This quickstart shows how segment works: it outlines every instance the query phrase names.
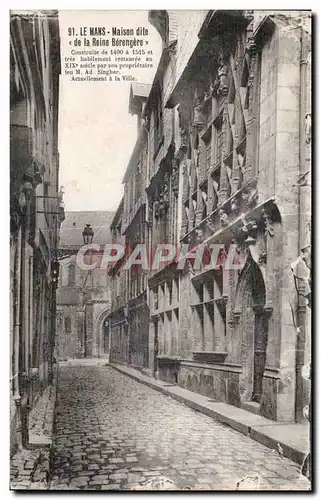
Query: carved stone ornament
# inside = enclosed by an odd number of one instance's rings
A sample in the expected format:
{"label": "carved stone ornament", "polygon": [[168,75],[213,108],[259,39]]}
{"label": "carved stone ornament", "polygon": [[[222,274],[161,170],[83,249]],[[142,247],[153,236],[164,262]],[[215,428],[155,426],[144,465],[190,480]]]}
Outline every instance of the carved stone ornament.
{"label": "carved stone ornament", "polygon": [[151,223],[153,222],[153,200],[151,199],[149,199],[148,208],[148,222]]}
{"label": "carved stone ornament", "polygon": [[179,186],[179,167],[176,162],[176,161],[173,162],[172,171],[172,186],[173,192],[175,196],[178,194]]}
{"label": "carved stone ornament", "polygon": [[245,51],[251,55],[253,55],[256,51],[256,44],[254,38],[250,36],[247,40]]}
{"label": "carved stone ornament", "polygon": [[220,222],[222,227],[224,227],[228,226],[229,222],[227,213],[224,210],[220,209],[219,212]]}
{"label": "carved stone ornament", "polygon": [[263,266],[265,266],[267,262],[267,254],[264,250],[259,256],[258,263],[258,265]]}
{"label": "carved stone ornament", "polygon": [[194,126],[196,130],[200,130],[204,128],[206,124],[206,118],[203,112],[203,96],[199,96],[195,99],[194,114]]}
{"label": "carved stone ornament", "polygon": [[242,194],[242,198],[246,205],[250,207],[256,203],[258,198],[258,192],[257,188],[252,187],[252,188],[245,189],[243,193]]}
{"label": "carved stone ornament", "polygon": [[306,140],[306,144],[309,145],[311,144],[312,128],[311,113],[307,113],[305,117],[305,128]]}
{"label": "carved stone ornament", "polygon": [[217,90],[217,94],[224,96],[228,96],[227,95],[229,91],[229,82],[228,67],[225,60],[223,53],[221,53],[218,59],[218,78],[219,86]]}
{"label": "carved stone ornament", "polygon": [[204,233],[202,229],[200,228],[196,228],[195,232],[196,234],[196,241],[197,243],[201,243],[203,241],[204,237]]}
{"label": "carved stone ornament", "polygon": [[238,213],[240,208],[240,203],[238,199],[239,198],[234,197],[231,201],[231,212],[234,213]]}
{"label": "carved stone ornament", "polygon": [[216,229],[215,225],[212,219],[210,218],[208,219],[206,219],[206,224],[208,228],[211,232],[212,233],[214,233]]}
{"label": "carved stone ornament", "polygon": [[265,209],[263,209],[262,212],[262,217],[264,222],[265,228],[265,235],[268,235],[272,237],[274,236],[274,229],[272,223],[271,216],[267,213]]}
{"label": "carved stone ornament", "polygon": [[236,239],[244,242],[249,244],[254,243],[255,240],[257,235],[257,224],[255,220],[246,220],[245,216],[243,214],[241,217],[243,226],[233,229],[233,233]]}

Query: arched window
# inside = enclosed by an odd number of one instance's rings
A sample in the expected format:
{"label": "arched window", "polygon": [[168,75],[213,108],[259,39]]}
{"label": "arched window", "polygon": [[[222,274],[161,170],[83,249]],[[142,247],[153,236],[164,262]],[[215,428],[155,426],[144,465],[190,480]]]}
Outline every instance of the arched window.
{"label": "arched window", "polygon": [[68,268],[68,286],[72,287],[75,286],[75,266],[74,264],[70,264]]}

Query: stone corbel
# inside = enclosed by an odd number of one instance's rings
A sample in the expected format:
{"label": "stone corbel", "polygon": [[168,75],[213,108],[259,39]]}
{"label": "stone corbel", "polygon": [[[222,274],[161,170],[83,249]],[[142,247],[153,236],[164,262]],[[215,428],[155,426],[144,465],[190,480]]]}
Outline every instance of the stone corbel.
{"label": "stone corbel", "polygon": [[206,219],[206,224],[211,233],[215,233],[216,231],[216,227],[212,218],[210,217]]}
{"label": "stone corbel", "polygon": [[177,163],[176,159],[174,159],[172,165],[172,187],[174,195],[175,196],[179,195],[178,194],[179,186],[179,166]]}
{"label": "stone corbel", "polygon": [[185,153],[186,153],[188,148],[189,138],[189,109],[185,109],[187,108],[182,103],[179,105],[178,112],[179,117],[180,137],[181,142],[180,149]]}
{"label": "stone corbel", "polygon": [[260,253],[258,260],[258,265],[261,266],[266,266],[267,260],[267,253],[264,251]]}
{"label": "stone corbel", "polygon": [[240,202],[238,198],[236,197],[235,197],[231,200],[230,205],[231,212],[237,214],[239,212],[240,208]]}
{"label": "stone corbel", "polygon": [[194,114],[193,125],[197,131],[203,130],[206,125],[206,116],[204,115],[203,108],[203,99],[204,101],[203,95],[200,95],[196,97],[194,107]]}
{"label": "stone corbel", "polygon": [[196,243],[198,244],[202,243],[202,242],[204,238],[204,233],[202,228],[196,228],[195,232],[196,234]]}
{"label": "stone corbel", "polygon": [[258,191],[256,187],[252,186],[245,189],[242,194],[242,199],[247,207],[251,207],[257,203],[258,197]]}
{"label": "stone corbel", "polygon": [[229,225],[228,214],[222,209],[220,209],[219,212],[220,221],[221,227],[227,227]]}
{"label": "stone corbel", "polygon": [[234,323],[238,322],[241,315],[241,309],[237,308],[234,308],[232,311],[232,315],[231,319],[233,323]]}

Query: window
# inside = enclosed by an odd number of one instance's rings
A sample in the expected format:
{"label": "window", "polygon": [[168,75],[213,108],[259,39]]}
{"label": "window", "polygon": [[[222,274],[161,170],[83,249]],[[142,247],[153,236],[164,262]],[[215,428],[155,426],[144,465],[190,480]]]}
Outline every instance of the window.
{"label": "window", "polygon": [[74,264],[70,264],[68,268],[68,286],[72,287],[75,286],[75,266]]}
{"label": "window", "polygon": [[71,318],[67,316],[64,321],[65,331],[66,334],[71,334]]}

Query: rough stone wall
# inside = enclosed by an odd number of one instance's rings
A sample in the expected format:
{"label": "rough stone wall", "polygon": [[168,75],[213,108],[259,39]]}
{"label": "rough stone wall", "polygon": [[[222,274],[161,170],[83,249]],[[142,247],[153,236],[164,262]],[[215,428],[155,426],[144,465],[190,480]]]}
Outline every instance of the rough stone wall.
{"label": "rough stone wall", "polygon": [[[59,305],[57,308],[56,342],[55,351],[55,356],[59,362],[59,360],[66,360],[69,358],[76,358],[81,357],[82,353],[80,338],[80,328],[78,307],[71,305]],[[65,325],[66,327],[65,319],[70,317],[71,325],[71,332],[66,334]]]}

